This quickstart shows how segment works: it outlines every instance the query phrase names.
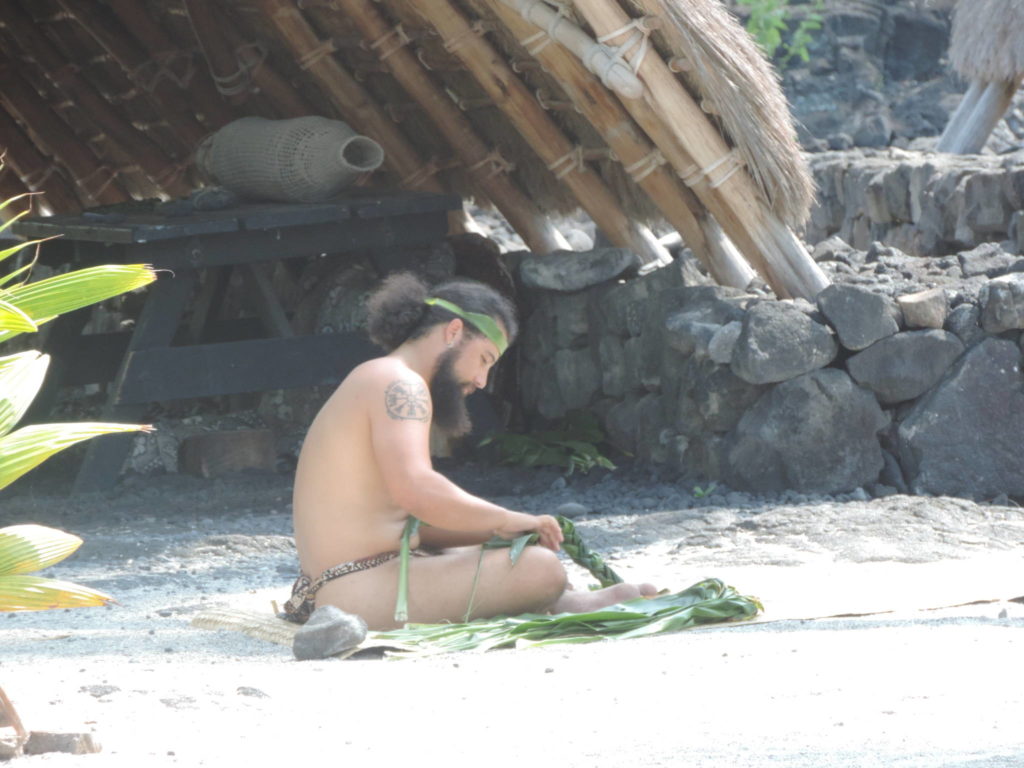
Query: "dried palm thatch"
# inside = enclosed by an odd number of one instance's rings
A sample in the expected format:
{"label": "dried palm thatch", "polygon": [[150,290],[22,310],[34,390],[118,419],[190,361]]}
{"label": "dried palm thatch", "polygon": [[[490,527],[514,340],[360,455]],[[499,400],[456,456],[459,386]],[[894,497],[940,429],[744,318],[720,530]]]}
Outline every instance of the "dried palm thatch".
{"label": "dried palm thatch", "polygon": [[[656,0],[673,26],[673,34],[654,32],[660,47],[685,62],[686,78],[691,91],[701,97],[702,104],[720,126],[724,136],[738,150],[755,182],[763,192],[774,213],[791,227],[800,227],[806,222],[814,194],[812,177],[801,154],[792,117],[777,75],[749,35],[718,0]],[[628,4],[641,13],[651,4],[628,0]],[[683,44],[673,44],[674,38]]]}
{"label": "dried palm thatch", "polygon": [[1024,0],[962,0],[955,7],[949,55],[951,66],[966,79],[988,82],[1016,81],[1024,75]]}

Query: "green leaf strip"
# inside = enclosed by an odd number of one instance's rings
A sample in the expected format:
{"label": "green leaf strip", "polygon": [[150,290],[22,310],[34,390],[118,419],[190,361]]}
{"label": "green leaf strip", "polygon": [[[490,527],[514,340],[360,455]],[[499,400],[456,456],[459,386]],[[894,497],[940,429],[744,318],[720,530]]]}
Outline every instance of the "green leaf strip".
{"label": "green leaf strip", "polygon": [[78,549],[83,542],[78,536],[50,527],[33,524],[22,524],[0,528],[0,577],[11,575],[29,573],[41,570],[64,559]]}
{"label": "green leaf strip", "polygon": [[25,575],[0,576],[0,612],[44,610],[62,608],[101,606],[114,601],[112,597],[102,592],[69,582]]}

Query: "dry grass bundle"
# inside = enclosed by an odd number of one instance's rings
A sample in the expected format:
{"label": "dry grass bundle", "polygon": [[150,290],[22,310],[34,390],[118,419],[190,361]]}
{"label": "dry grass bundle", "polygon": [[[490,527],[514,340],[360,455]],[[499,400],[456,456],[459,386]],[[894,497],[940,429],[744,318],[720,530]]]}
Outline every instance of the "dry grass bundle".
{"label": "dry grass bundle", "polygon": [[1011,82],[1024,76],[1024,0],[962,0],[955,7],[950,48],[950,62],[954,69],[966,79],[987,82]]}
{"label": "dry grass bundle", "polygon": [[800,151],[792,118],[777,75],[749,35],[718,0],[627,0],[634,10],[643,14],[645,6],[659,5],[674,29],[654,34],[674,55],[684,59],[689,68],[685,75],[692,91],[715,111],[715,118],[728,141],[737,148],[755,182],[763,192],[774,213],[791,226],[800,227],[807,219],[814,194],[812,178]]}

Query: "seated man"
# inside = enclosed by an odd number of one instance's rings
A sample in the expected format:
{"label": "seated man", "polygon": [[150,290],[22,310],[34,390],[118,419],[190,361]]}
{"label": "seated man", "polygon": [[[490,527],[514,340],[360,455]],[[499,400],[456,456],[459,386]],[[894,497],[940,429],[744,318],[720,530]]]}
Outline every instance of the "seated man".
{"label": "seated man", "polygon": [[[390,353],[355,367],[325,404],[311,426],[300,454],[294,489],[294,529],[302,573],[285,611],[301,622],[315,606],[331,604],[362,617],[371,629],[394,629],[401,535],[409,514],[424,523],[410,545],[437,552],[409,559],[409,621],[423,623],[464,620],[473,592],[472,618],[535,612],[582,612],[654,592],[650,585],[621,584],[597,591],[568,590],[566,573],[556,554],[562,537],[558,522],[550,515],[537,516],[509,510],[469,494],[432,468],[429,447],[430,424],[450,435],[466,434],[471,428],[464,398],[487,383],[488,372],[517,333],[514,307],[489,287],[469,280],[450,280],[430,290],[415,276],[407,273],[390,276],[367,303],[370,338]],[[513,538],[526,532],[537,532],[540,546],[527,547],[514,566],[505,548],[481,550],[480,545],[495,536]]]}

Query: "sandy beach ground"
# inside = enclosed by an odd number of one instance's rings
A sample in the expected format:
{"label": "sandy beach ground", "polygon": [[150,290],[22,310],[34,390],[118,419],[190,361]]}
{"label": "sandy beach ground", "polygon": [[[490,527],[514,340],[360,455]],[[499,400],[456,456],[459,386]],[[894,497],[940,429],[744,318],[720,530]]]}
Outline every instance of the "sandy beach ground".
{"label": "sandy beach ground", "polygon": [[[0,615],[0,681],[30,730],[92,732],[103,750],[93,755],[52,754],[20,758],[16,764],[67,766],[350,764],[365,761],[385,766],[419,758],[455,765],[663,766],[1024,766],[1024,556],[1024,514],[1016,505],[909,496],[759,497],[717,490],[709,496],[629,474],[584,479],[471,467],[452,470],[456,480],[501,503],[530,511],[550,511],[572,500],[590,510],[577,521],[582,537],[626,578],[641,578],[676,591],[711,575],[763,600],[766,612],[754,623],[710,627],[642,640],[397,660],[294,661],[289,648],[233,632],[198,629],[189,623],[199,612],[216,607],[263,610],[285,599],[296,564],[291,535],[290,476],[246,475],[210,480],[170,475],[129,482],[113,494],[74,498],[30,490],[2,501],[0,523],[35,521],[60,526],[85,538],[80,552],[46,572],[113,593],[119,602],[110,608]],[[572,565],[576,585],[585,586],[588,576]]]}

